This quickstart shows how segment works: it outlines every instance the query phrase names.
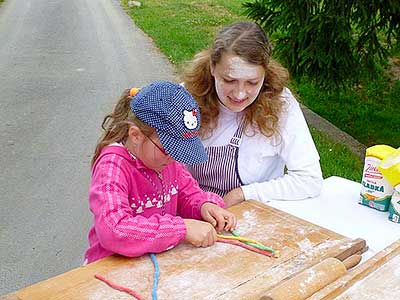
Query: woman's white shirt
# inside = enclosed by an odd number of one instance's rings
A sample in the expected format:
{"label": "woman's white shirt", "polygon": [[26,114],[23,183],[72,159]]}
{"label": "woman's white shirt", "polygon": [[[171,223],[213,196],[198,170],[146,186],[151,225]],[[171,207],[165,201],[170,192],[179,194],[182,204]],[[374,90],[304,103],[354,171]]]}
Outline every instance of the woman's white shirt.
{"label": "woman's white shirt", "polygon": [[[241,187],[246,200],[253,199],[266,203],[272,200],[298,200],[319,195],[322,185],[322,175],[319,160],[319,156],[299,104],[292,94],[289,89],[285,89],[281,96],[285,99],[286,104],[279,123],[280,136],[273,138],[268,138],[250,128],[243,134],[238,156],[238,168],[240,177],[243,183]],[[235,113],[221,105],[217,128],[213,131],[212,136],[202,140],[205,147],[227,145],[237,129],[242,113]],[[285,164],[287,171],[284,175]]]}

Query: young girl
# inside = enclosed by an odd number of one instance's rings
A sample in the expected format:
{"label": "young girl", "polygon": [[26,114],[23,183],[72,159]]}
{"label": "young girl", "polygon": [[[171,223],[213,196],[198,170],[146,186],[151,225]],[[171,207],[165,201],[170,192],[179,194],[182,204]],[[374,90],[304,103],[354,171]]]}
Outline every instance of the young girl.
{"label": "young girl", "polygon": [[94,216],[94,224],[88,234],[89,246],[85,254],[85,262],[89,263],[115,253],[130,257],[140,256],[148,252],[157,253],[170,249],[185,240],[197,247],[205,247],[213,245],[217,240],[216,231],[233,230],[236,225],[236,219],[233,214],[223,209],[224,204],[222,198],[215,194],[202,191],[196,182],[181,163],[192,164],[203,162],[207,159],[207,155],[198,137],[198,131],[200,124],[200,113],[195,101],[189,93],[181,86],[170,82],[159,81],[146,86],[138,92],[134,89],[125,91],[111,114],[104,119],[102,127],[105,131],[96,148],[92,162],[92,176],[89,193],[89,207]]}
{"label": "young girl", "polygon": [[271,59],[271,46],[262,28],[254,22],[238,22],[226,27],[221,30],[210,48],[197,54],[185,72],[183,80],[185,88],[191,93],[198,102],[202,116],[200,135],[208,153],[208,162],[189,167],[189,170],[204,190],[215,192],[224,197],[227,207],[248,199],[254,199],[265,203],[272,200],[294,200],[317,196],[320,192],[322,185],[322,176],[318,154],[298,102],[286,86],[288,81],[287,71],[280,65]]}

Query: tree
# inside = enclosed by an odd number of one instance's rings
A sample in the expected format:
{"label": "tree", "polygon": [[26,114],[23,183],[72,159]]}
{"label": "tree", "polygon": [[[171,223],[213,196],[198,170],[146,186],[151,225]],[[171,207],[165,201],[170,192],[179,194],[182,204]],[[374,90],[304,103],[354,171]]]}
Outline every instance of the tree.
{"label": "tree", "polygon": [[400,0],[296,0],[254,0],[256,1],[243,3],[246,14],[261,25],[267,33],[276,39],[274,51],[281,62],[287,66],[292,74],[298,78],[305,76],[321,87],[331,89],[350,86],[358,81],[362,73],[367,71],[371,74],[377,71],[377,63],[381,64],[387,61],[389,51],[394,41],[398,43],[400,39]]}

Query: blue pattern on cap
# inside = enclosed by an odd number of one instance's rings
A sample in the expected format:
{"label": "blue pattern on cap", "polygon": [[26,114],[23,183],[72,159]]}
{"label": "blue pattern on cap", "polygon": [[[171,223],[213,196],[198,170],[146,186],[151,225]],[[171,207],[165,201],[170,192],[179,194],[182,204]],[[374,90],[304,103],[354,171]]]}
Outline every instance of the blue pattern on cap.
{"label": "blue pattern on cap", "polygon": [[201,141],[198,136],[198,132],[200,125],[200,112],[195,100],[185,88],[175,83],[164,81],[156,81],[141,89],[132,99],[130,105],[132,110],[138,118],[148,125],[155,129],[165,150],[171,157],[180,162],[187,164],[195,164],[207,161],[207,154]]}

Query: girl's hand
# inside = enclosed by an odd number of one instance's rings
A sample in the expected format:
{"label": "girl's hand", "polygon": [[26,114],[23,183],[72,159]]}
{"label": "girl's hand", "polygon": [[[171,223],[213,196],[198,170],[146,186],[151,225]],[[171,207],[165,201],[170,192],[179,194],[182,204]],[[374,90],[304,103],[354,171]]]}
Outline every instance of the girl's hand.
{"label": "girl's hand", "polygon": [[227,231],[231,231],[235,229],[237,221],[236,216],[232,213],[222,208],[215,204],[209,202],[205,202],[201,207],[201,214],[202,218],[216,228],[217,232],[220,233],[224,230]]}
{"label": "girl's hand", "polygon": [[217,235],[215,229],[209,223],[202,221],[191,219],[184,219],[186,227],[186,236],[185,240],[196,247],[207,247],[213,245],[217,240]]}
{"label": "girl's hand", "polygon": [[245,200],[244,195],[241,188],[239,187],[232,190],[223,197],[225,204],[225,205],[227,208],[240,203],[241,202]]}

